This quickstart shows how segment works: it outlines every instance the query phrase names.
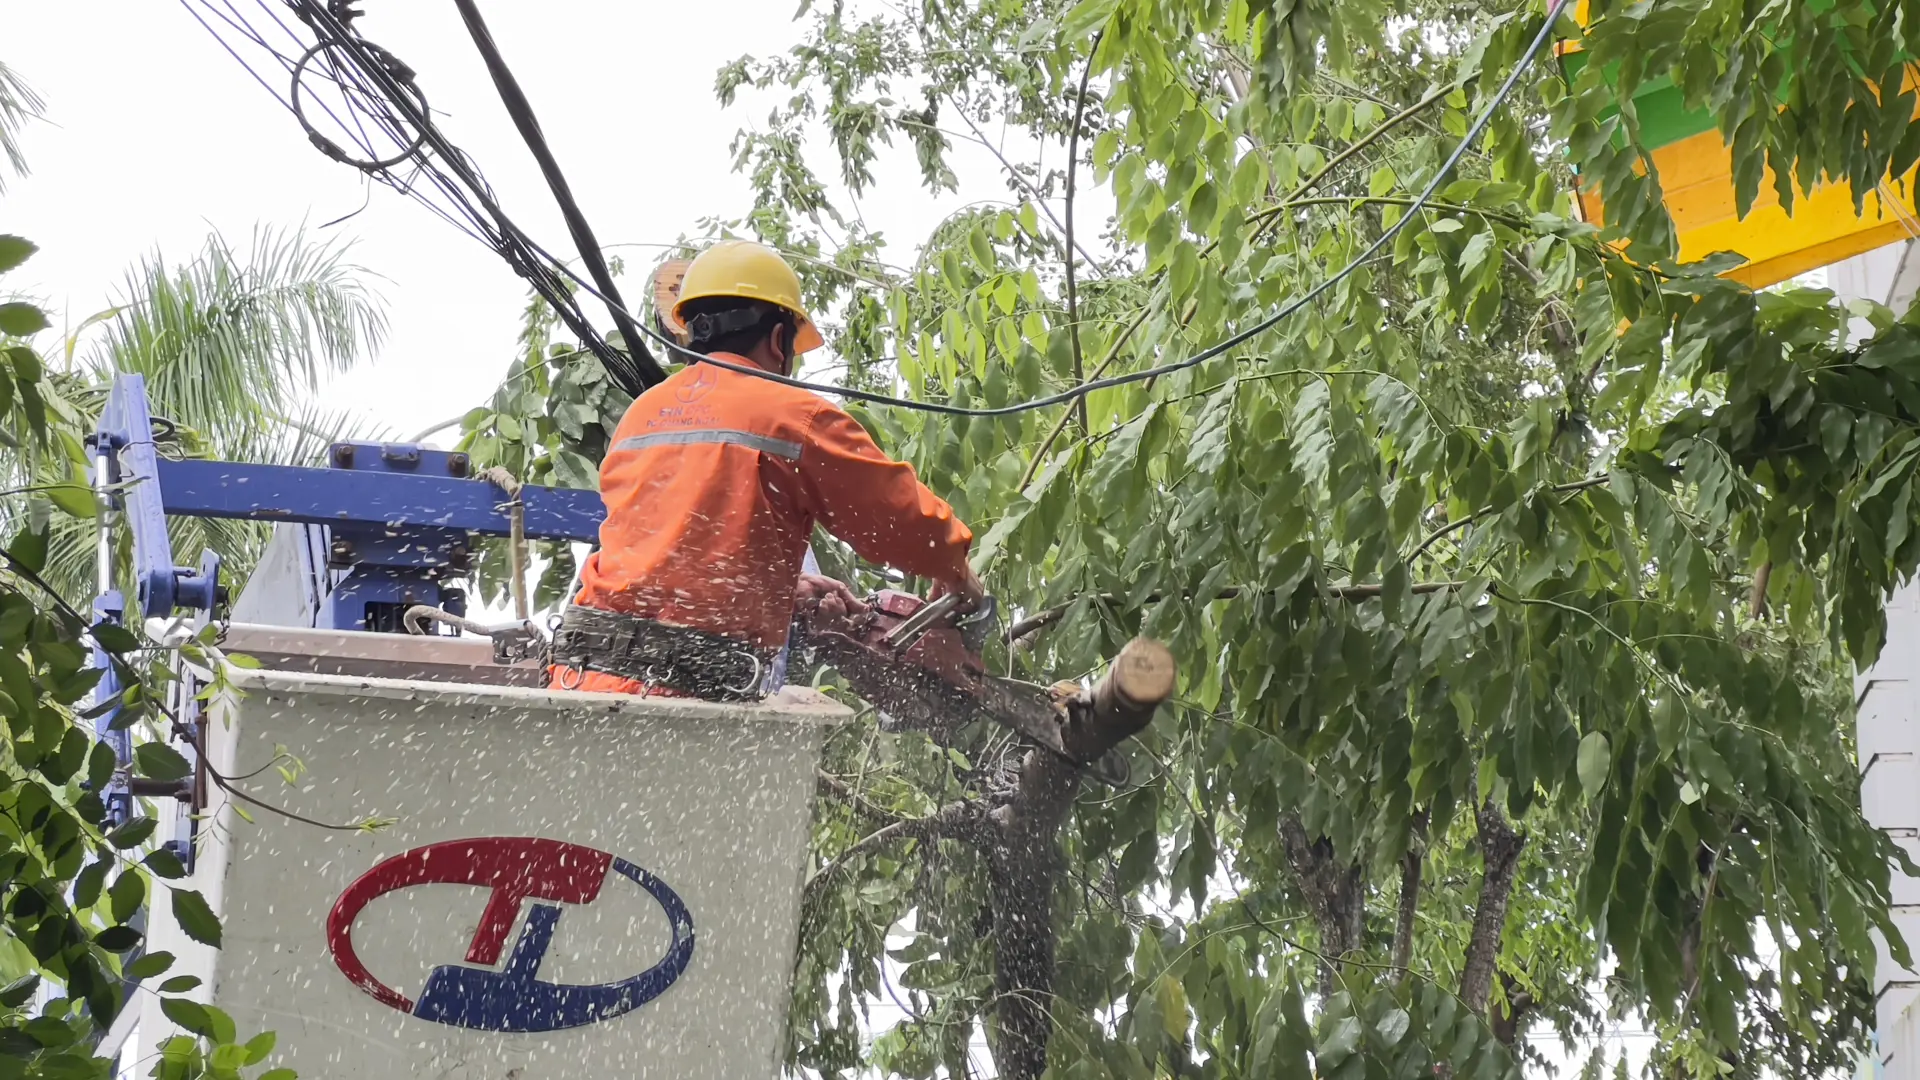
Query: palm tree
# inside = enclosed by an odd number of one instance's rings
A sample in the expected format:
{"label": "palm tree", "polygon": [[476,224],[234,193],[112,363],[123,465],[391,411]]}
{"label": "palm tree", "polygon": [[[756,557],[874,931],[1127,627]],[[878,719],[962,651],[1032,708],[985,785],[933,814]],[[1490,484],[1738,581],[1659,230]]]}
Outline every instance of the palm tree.
{"label": "palm tree", "polygon": [[[162,453],[268,463],[313,464],[336,439],[374,435],[344,416],[315,410],[310,401],[326,376],[346,369],[379,345],[387,328],[380,302],[367,286],[368,272],[346,261],[345,245],[311,242],[303,231],[257,230],[248,249],[237,254],[216,234],[191,261],[175,265],[156,252],[130,270],[113,307],[84,322],[65,342],[65,362],[56,379],[62,400],[49,406],[69,410],[77,430],[92,430],[115,375],[143,374],[154,416],[165,420]],[[204,547],[220,552],[236,584],[250,570],[268,533],[262,524],[177,518],[169,523],[177,560],[190,566]],[[42,518],[51,530],[46,578],[74,601],[85,601],[93,591],[94,532],[91,523],[61,514]],[[26,486],[75,482],[75,448],[22,448],[0,463]]]}
{"label": "palm tree", "polygon": [[[32,89],[11,69],[0,62],[0,155],[4,156],[13,172],[19,175],[27,174],[27,166],[17,139],[19,129],[30,119],[39,118],[44,103]],[[5,174],[0,172],[0,192],[5,192]]]}

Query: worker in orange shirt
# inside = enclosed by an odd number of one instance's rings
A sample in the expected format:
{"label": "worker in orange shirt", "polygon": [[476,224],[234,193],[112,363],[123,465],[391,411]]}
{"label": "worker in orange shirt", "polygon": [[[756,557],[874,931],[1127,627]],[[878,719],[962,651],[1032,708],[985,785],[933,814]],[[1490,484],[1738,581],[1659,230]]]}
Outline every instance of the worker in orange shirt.
{"label": "worker in orange shirt", "polygon": [[[967,559],[973,534],[906,464],[890,460],[847,412],[810,391],[695,361],[636,398],[615,431],[600,473],[607,510],[598,549],[582,567],[580,590],[555,635],[552,680],[556,688],[635,693],[657,692],[733,701],[760,698],[768,664],[784,644],[796,605],[816,605],[826,614],[857,613],[863,606],[844,584],[800,570],[816,522],[867,559],[930,579],[971,606],[984,592]],[[694,351],[736,365],[789,375],[798,356],[824,343],[801,301],[799,278],[779,254],[755,242],[729,241],[711,246],[688,265],[672,310]]]}

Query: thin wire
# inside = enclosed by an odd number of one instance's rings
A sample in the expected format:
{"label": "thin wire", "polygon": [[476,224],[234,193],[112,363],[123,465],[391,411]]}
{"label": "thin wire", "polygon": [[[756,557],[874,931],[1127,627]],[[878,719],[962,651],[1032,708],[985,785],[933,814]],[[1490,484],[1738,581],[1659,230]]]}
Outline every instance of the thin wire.
{"label": "thin wire", "polygon": [[[977,417],[1008,416],[1070,402],[1099,390],[1155,378],[1194,368],[1245,343],[1278,325],[1339,284],[1391,242],[1435,195],[1490,122],[1549,39],[1566,0],[1553,0],[1541,29],[1499,89],[1421,193],[1409,205],[1406,213],[1352,260],[1304,294],[1261,321],[1184,360],[1094,380],[1048,396],[1001,407],[978,409],[900,398],[847,387],[818,384],[758,368],[715,359],[682,346],[643,324],[639,329],[658,343],[694,362],[702,362],[761,379],[837,397],[943,415]],[[535,243],[534,247],[580,287],[598,297],[590,284]]]}
{"label": "thin wire", "polygon": [[244,59],[195,9],[191,0],[181,0],[182,5],[195,20],[199,22],[218,43],[280,104],[291,112],[291,104],[280,97],[279,92]]}

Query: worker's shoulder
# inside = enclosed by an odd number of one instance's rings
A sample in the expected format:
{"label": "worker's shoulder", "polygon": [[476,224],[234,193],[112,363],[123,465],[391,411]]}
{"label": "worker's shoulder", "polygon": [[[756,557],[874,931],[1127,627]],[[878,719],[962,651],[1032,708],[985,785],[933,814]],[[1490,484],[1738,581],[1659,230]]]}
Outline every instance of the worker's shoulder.
{"label": "worker's shoulder", "polygon": [[822,412],[837,413],[841,411],[835,403],[813,391],[774,380],[723,368],[712,368],[720,373],[730,399],[750,403],[755,407],[777,409],[783,412],[811,417]]}

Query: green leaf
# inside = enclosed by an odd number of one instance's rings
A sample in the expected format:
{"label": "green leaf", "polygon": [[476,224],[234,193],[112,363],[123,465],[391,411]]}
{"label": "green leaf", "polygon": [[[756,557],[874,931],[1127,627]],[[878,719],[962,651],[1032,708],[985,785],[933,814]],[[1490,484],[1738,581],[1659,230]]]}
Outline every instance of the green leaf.
{"label": "green leaf", "polygon": [[109,833],[107,839],[116,848],[122,850],[133,848],[146,841],[152,834],[157,826],[157,819],[149,817],[142,817],[129,820]]}
{"label": "green leaf", "polygon": [[102,891],[106,877],[112,865],[112,859],[101,859],[90,864],[76,876],[73,893],[73,903],[76,908],[88,908],[97,903]]}
{"label": "green leaf", "polygon": [[1073,45],[1087,37],[1106,24],[1118,8],[1119,0],[1081,0],[1061,19],[1061,45]]}
{"label": "green leaf", "polygon": [[1316,1047],[1315,1052],[1319,1064],[1323,1069],[1332,1067],[1351,1056],[1360,1043],[1363,1032],[1359,1018],[1347,1016],[1337,1021]]}
{"label": "green leaf", "polygon": [[171,967],[175,959],[172,954],[162,951],[146,953],[128,963],[122,971],[128,979],[145,979],[154,977],[163,973]]}
{"label": "green leaf", "polygon": [[969,253],[979,269],[984,273],[992,273],[997,265],[997,261],[992,244],[983,228],[976,226],[968,232]]}
{"label": "green leaf", "polygon": [[124,654],[136,651],[140,646],[138,639],[125,627],[109,622],[103,621],[92,627],[90,632],[96,642],[106,651],[117,654]]}
{"label": "green leaf", "polygon": [[221,927],[219,921],[200,892],[194,890],[176,889],[172,893],[172,910],[174,917],[188,937],[195,941],[218,948],[221,942]]}
{"label": "green leaf", "polygon": [[121,873],[109,892],[112,913],[115,920],[122,923],[130,922],[146,899],[146,885],[144,877],[137,872],[129,870]]}
{"label": "green leaf", "polygon": [[168,880],[177,880],[186,876],[186,872],[179,858],[170,851],[163,848],[151,852],[142,859],[142,864],[158,877]]}
{"label": "green leaf", "polygon": [[276,1042],[276,1035],[272,1032],[264,1032],[249,1040],[245,1045],[246,1054],[245,1065],[251,1065],[256,1064],[264,1060],[274,1049]]}
{"label": "green leaf", "polygon": [[1161,975],[1156,984],[1156,994],[1160,1007],[1162,1025],[1168,1037],[1177,1042],[1186,1039],[1189,1024],[1187,996],[1182,982],[1168,973]]}
{"label": "green leaf", "polygon": [[1583,790],[1589,798],[1597,796],[1605,787],[1611,768],[1611,747],[1607,736],[1599,731],[1591,731],[1581,739],[1577,755],[1577,774]]}
{"label": "green leaf", "polygon": [[1410,1016],[1407,1010],[1402,1008],[1395,1008],[1382,1017],[1376,1026],[1376,1030],[1385,1044],[1389,1047],[1397,1045],[1409,1029],[1410,1023]]}
{"label": "green leaf", "polygon": [[157,780],[168,781],[183,779],[191,773],[192,767],[184,757],[170,746],[159,742],[146,742],[135,748],[135,762],[141,774]]}
{"label": "green leaf", "polygon": [[[14,301],[0,304],[0,334],[16,337],[27,337],[37,333],[51,325],[44,313],[37,307],[26,302]],[[29,381],[37,381],[37,374]]]}
{"label": "green leaf", "polygon": [[1229,195],[1233,203],[1243,208],[1251,206],[1264,194],[1267,180],[1267,166],[1259,153],[1248,153],[1241,158],[1234,170],[1230,183]]}
{"label": "green leaf", "polygon": [[288,1068],[276,1068],[260,1075],[256,1080],[298,1080],[296,1072]]}
{"label": "green leaf", "polygon": [[0,273],[4,273],[18,267],[39,250],[37,246],[21,237],[8,234],[0,234]]}
{"label": "green leaf", "polygon": [[19,1008],[33,997],[41,982],[40,975],[26,975],[0,990],[0,1005],[10,1009]]}
{"label": "green leaf", "polygon": [[164,1015],[184,1029],[198,1036],[213,1039],[217,1029],[208,1009],[201,1004],[180,998],[163,998],[161,1005]]}
{"label": "green leaf", "polygon": [[116,925],[104,929],[94,936],[94,943],[99,947],[111,952],[126,952],[139,945],[143,938],[140,932],[131,927],[123,925]]}
{"label": "green leaf", "polygon": [[33,350],[24,346],[14,346],[4,350],[14,371],[16,377],[25,387],[40,382],[43,376],[44,370],[39,357]]}
{"label": "green leaf", "polygon": [[161,993],[184,993],[196,988],[202,984],[202,980],[196,976],[186,975],[180,975],[166,980],[158,987]]}

